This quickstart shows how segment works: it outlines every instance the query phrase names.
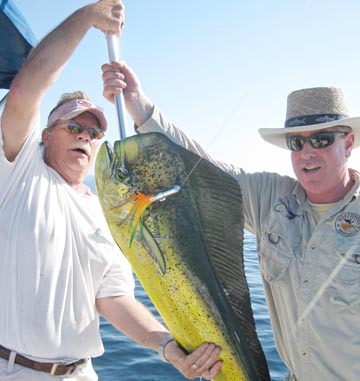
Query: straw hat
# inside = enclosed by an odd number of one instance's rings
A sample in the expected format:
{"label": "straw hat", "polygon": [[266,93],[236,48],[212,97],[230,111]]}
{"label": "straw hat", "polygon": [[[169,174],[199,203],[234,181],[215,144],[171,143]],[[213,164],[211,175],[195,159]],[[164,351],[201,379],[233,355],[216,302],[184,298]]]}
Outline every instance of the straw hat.
{"label": "straw hat", "polygon": [[349,117],[344,95],[342,90],[334,87],[318,87],[298,90],[290,93],[287,99],[287,108],[286,119],[284,128],[260,128],[259,132],[263,139],[272,144],[287,149],[286,140],[286,135],[290,133],[293,134],[310,131],[315,131],[341,125],[351,127],[355,135],[355,139],[354,148],[360,146],[360,117]]}

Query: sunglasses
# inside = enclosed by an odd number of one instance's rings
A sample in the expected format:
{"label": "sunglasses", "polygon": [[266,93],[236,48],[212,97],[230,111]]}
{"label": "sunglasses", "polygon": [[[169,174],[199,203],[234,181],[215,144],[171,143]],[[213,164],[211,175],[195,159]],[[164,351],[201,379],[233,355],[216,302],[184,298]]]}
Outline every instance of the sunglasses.
{"label": "sunglasses", "polygon": [[104,135],[104,131],[101,129],[97,127],[90,127],[86,128],[81,126],[80,124],[73,120],[70,120],[65,122],[69,131],[73,134],[78,135],[82,133],[83,131],[87,131],[91,139],[101,139]]}
{"label": "sunglasses", "polygon": [[305,142],[309,142],[312,148],[319,149],[328,147],[334,143],[336,136],[345,136],[348,132],[340,131],[324,131],[322,132],[315,133],[307,137],[292,135],[286,137],[286,141],[287,145],[290,150],[298,152],[303,150]]}

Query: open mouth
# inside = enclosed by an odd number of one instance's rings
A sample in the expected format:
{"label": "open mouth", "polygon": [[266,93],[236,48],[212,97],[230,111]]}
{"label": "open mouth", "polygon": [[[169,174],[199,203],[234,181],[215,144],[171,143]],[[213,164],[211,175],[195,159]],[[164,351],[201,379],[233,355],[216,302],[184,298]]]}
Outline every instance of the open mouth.
{"label": "open mouth", "polygon": [[318,171],[320,168],[320,166],[315,166],[311,167],[304,167],[303,170],[304,172],[309,173]]}
{"label": "open mouth", "polygon": [[79,148],[71,150],[74,151],[84,154],[88,156],[88,152],[87,154],[86,150]]}
{"label": "open mouth", "polygon": [[81,154],[85,155],[89,157],[91,154],[91,150],[88,144],[82,144],[77,142],[77,144],[74,144],[69,147],[71,151],[77,152]]}

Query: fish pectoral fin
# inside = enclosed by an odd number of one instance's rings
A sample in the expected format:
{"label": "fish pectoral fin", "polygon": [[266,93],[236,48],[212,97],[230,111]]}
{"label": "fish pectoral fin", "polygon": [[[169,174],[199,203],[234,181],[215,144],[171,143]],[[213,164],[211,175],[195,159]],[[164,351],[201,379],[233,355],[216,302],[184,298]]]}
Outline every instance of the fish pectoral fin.
{"label": "fish pectoral fin", "polygon": [[147,252],[157,264],[159,267],[160,271],[162,275],[165,275],[166,271],[166,261],[162,251],[156,240],[155,240],[150,232],[146,227],[145,225],[142,225],[141,233],[142,235],[141,243],[144,247]]}

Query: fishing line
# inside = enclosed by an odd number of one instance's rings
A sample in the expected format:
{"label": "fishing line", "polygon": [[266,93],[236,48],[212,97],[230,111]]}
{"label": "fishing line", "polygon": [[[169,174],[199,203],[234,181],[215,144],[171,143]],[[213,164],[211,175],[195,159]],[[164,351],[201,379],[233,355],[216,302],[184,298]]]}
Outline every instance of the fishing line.
{"label": "fishing line", "polygon": [[[210,142],[205,149],[206,153],[209,149],[215,142],[217,138],[227,125],[236,113],[256,84],[263,75],[268,69],[270,60],[266,60],[267,64],[260,70],[258,74],[230,113],[213,137]],[[272,51],[274,52],[272,61],[279,58],[280,54],[290,43],[290,37],[293,31],[300,21],[304,16],[314,1],[315,0],[309,0],[303,9],[298,15],[295,19],[295,21],[292,25],[284,35],[288,36],[288,43],[284,47]],[[192,174],[198,166],[203,158],[204,158],[204,154],[202,154],[191,170],[186,177],[181,185],[181,187],[187,182]]]}
{"label": "fishing line", "polygon": [[[189,179],[192,174],[198,166],[206,153],[215,142],[217,138],[226,127],[250,93],[256,84],[266,71],[269,66],[267,63],[255,78],[243,95],[240,100],[235,106],[219,129],[215,134],[203,153],[193,167],[184,180],[181,186],[183,186]],[[305,309],[297,321],[297,325],[304,321],[311,311],[316,305],[322,295],[332,282],[337,274],[346,263],[348,257],[344,256],[337,265],[322,285]],[[314,0],[309,0],[303,9],[298,15],[295,21],[289,29],[287,34],[288,38],[292,32],[310,8]],[[273,60],[279,57],[281,52],[286,48],[287,45],[273,54]]]}
{"label": "fishing line", "polygon": [[304,320],[313,308],[327,288],[332,282],[334,278],[345,264],[351,256],[351,254],[346,254],[339,262],[329,276],[324,282],[314,297],[308,305],[300,317],[298,321],[298,325]]}
{"label": "fishing line", "polygon": [[[227,126],[244,102],[259,80],[268,69],[270,60],[266,60],[267,63],[254,79],[250,86],[248,87],[239,101],[214,135],[202,154],[192,168],[183,181],[180,187],[184,186],[198,166],[206,153],[213,145],[219,136]],[[308,305],[298,320],[298,324],[305,319],[314,307],[326,289],[331,283],[336,275],[346,262],[347,258],[346,255],[338,264],[329,276],[325,281],[312,300]],[[295,21],[287,31],[286,35],[288,36],[288,43],[283,47],[273,51],[273,57],[272,62],[279,58],[281,52],[289,45],[290,37],[292,33],[313,3],[315,0],[309,0],[306,4],[302,11],[298,13]]]}

